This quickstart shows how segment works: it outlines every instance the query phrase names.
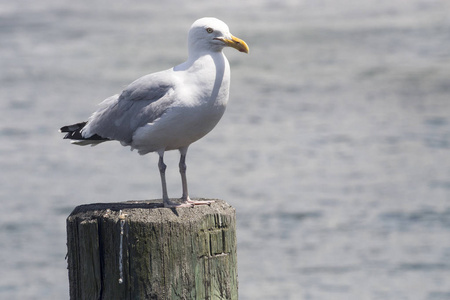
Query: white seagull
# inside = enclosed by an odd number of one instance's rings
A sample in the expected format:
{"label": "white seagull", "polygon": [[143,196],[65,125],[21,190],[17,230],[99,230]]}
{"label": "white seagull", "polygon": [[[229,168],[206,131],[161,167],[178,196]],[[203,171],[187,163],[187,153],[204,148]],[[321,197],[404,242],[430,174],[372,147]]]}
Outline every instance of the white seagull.
{"label": "white seagull", "polygon": [[[231,47],[248,54],[249,48],[244,41],[233,36],[224,22],[215,18],[201,18],[193,23],[188,34],[188,57],[187,61],[170,69],[144,76],[134,81],[119,94],[109,97],[102,102],[99,109],[85,122],[62,127],[60,132],[66,132],[65,139],[71,139],[74,144],[83,145],[95,145],[107,141],[115,140],[138,151],[142,155],[152,152],[159,153],[159,168],[162,186],[162,195],[164,207],[191,206],[197,204],[209,204],[209,201],[194,201],[189,198],[187,185],[185,160],[189,145],[203,137],[215,127],[224,113],[229,98],[230,72],[229,62],[222,51],[224,47]],[[165,151],[179,149],[181,155],[179,165],[182,182],[182,192],[181,203],[170,201],[167,191],[165,175],[166,166],[163,160]]]}

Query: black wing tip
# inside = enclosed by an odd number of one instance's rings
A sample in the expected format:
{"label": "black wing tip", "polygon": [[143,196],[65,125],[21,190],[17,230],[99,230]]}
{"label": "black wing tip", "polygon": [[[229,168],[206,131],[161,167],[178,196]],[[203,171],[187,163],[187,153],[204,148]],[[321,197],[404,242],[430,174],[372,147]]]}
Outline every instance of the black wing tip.
{"label": "black wing tip", "polygon": [[64,126],[60,128],[60,132],[72,132],[81,130],[87,123],[87,121],[83,122],[80,122],[75,124]]}
{"label": "black wing tip", "polygon": [[59,131],[62,133],[66,133],[66,135],[62,139],[81,140],[102,141],[106,141],[110,140],[110,139],[102,137],[96,134],[93,135],[87,138],[82,136],[81,131],[87,123],[88,122],[82,122],[71,125],[69,125],[61,127]]}
{"label": "black wing tip", "polygon": [[61,133],[63,133],[70,132],[69,127],[70,126],[64,126],[60,128],[59,131]]}

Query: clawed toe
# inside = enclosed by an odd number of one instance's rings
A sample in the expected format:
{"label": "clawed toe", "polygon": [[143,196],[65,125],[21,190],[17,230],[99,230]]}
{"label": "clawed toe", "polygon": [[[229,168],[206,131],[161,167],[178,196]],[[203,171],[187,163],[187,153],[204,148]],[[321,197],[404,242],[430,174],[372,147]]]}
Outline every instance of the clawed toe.
{"label": "clawed toe", "polygon": [[194,204],[187,202],[185,202],[179,203],[168,200],[164,201],[164,207],[166,208],[170,208],[187,207],[194,207]]}
{"label": "clawed toe", "polygon": [[191,199],[187,200],[187,203],[189,203],[193,205],[212,205],[210,204],[214,202],[215,201],[210,201],[194,200],[189,200]]}
{"label": "clawed toe", "polygon": [[206,201],[202,200],[192,200],[189,198],[185,199],[181,198],[180,201],[181,202],[175,202],[168,199],[164,201],[164,207],[167,208],[189,207],[193,207],[197,205],[210,205],[215,201],[209,200]]}

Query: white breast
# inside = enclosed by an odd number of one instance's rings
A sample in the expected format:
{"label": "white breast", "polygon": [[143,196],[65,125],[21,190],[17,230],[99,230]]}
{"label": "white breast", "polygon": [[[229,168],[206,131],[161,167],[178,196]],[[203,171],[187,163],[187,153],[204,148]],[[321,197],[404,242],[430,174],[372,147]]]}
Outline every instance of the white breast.
{"label": "white breast", "polygon": [[178,77],[181,86],[175,88],[176,102],[161,117],[153,122],[137,129],[133,135],[132,148],[137,149],[140,154],[156,151],[178,149],[187,146],[201,138],[213,129],[219,121],[225,110],[229,94],[230,74],[228,61],[221,51],[212,55],[203,56],[192,62],[187,62],[174,68],[174,76]]}

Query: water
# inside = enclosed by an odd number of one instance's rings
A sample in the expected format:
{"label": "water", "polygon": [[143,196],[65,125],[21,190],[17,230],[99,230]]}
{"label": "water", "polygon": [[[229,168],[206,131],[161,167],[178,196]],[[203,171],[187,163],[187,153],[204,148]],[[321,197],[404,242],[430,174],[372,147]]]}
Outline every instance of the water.
{"label": "water", "polygon": [[[0,157],[2,210],[0,220],[0,299],[68,299],[68,285],[65,256],[65,219],[75,206],[86,203],[159,198],[160,187],[156,155],[140,156],[114,143],[82,148],[65,143],[57,131],[60,126],[83,120],[96,108],[96,104],[141,75],[169,68],[185,59],[186,32],[193,20],[203,16],[216,16],[227,22],[235,35],[247,41],[251,52],[247,55],[226,49],[232,68],[231,102],[223,119],[212,133],[192,146],[188,155],[188,177],[192,196],[222,198],[237,208],[240,299],[450,299],[450,53],[450,5],[447,1],[402,0],[332,1],[227,1],[223,3],[169,1],[156,5],[143,1],[94,3],[83,1],[63,3],[55,0],[31,1],[20,0],[0,2],[0,74],[1,90]],[[177,152],[167,154],[169,193],[172,197],[181,195]]]}

